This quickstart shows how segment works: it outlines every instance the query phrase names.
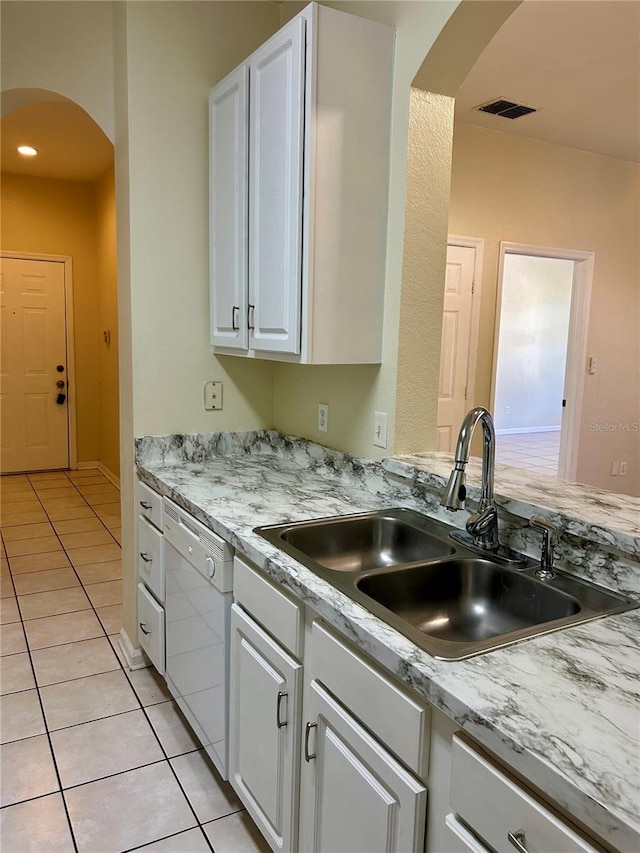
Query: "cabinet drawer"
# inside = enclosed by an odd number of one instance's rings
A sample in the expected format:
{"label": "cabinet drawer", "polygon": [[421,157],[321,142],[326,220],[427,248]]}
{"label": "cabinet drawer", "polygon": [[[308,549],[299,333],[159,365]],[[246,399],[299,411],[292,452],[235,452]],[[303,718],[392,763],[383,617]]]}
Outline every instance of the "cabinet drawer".
{"label": "cabinet drawer", "polygon": [[139,582],[137,590],[138,624],[138,641],[159,673],[164,676],[165,666],[165,618],[164,609],[157,603],[143,584]]}
{"label": "cabinet drawer", "polygon": [[253,616],[255,620],[279,641],[293,655],[301,660],[303,651],[303,605],[287,595],[236,555],[234,562],[234,598]]}
{"label": "cabinet drawer", "polygon": [[137,558],[139,577],[149,588],[160,602],[164,604],[165,598],[164,545],[164,535],[142,517],[138,518],[138,554]]}
{"label": "cabinet drawer", "polygon": [[396,684],[372,667],[367,661],[339,639],[320,622],[316,621],[312,624],[311,643],[311,658],[312,676],[322,683],[333,694],[372,732],[411,769],[425,780],[428,772],[430,725],[430,711],[427,705],[408,695]]}
{"label": "cabinet drawer", "polygon": [[138,512],[154,525],[158,530],[163,530],[163,521],[162,496],[139,480],[137,484],[136,503]]}
{"label": "cabinet drawer", "polygon": [[600,849],[588,842],[504,773],[492,764],[458,736],[454,736],[452,746],[450,801],[452,808],[483,842],[497,853],[514,853],[517,844],[508,837],[523,833],[522,845],[532,853],[551,851],[555,853],[600,853]]}

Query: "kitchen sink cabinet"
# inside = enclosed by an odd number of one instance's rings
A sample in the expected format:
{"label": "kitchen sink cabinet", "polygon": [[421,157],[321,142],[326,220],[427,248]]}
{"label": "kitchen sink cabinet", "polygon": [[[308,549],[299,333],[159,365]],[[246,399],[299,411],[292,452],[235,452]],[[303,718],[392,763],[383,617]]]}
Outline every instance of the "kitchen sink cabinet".
{"label": "kitchen sink cabinet", "polygon": [[231,617],[229,781],[274,851],[293,852],[297,847],[299,769],[302,693],[302,680],[301,645],[302,605],[278,589],[243,559],[236,556],[234,563],[234,600]]}
{"label": "kitchen sink cabinet", "polygon": [[274,850],[291,851],[296,850],[297,818],[297,769],[299,760],[302,665],[294,659],[237,604],[232,604],[231,624],[230,756],[230,781],[256,823]]}
{"label": "kitchen sink cabinet", "polygon": [[343,850],[377,853],[400,851],[423,853],[427,789],[400,764],[318,681],[313,679],[305,699],[305,734],[299,850],[317,853],[336,853]]}
{"label": "kitchen sink cabinet", "polygon": [[312,3],[215,87],[210,95],[211,342],[215,352],[304,363],[378,363],[380,359],[387,226],[390,116],[394,34],[392,28]]}

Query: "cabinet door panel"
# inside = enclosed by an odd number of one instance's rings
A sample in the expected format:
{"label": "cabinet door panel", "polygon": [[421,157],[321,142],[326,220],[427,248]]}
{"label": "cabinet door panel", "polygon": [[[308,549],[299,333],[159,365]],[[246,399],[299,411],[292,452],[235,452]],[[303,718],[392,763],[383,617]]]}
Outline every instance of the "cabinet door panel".
{"label": "cabinet door panel", "polygon": [[253,54],[250,60],[251,87],[250,102],[251,127],[250,146],[249,294],[250,345],[257,350],[296,354],[300,352],[302,247],[302,207],[305,56],[305,20],[297,17]]}
{"label": "cabinet door panel", "polygon": [[305,765],[305,772],[314,775],[314,785],[304,787],[307,792],[312,791],[314,803],[304,811],[306,821],[301,834],[302,848],[317,853],[389,853],[400,851],[416,853],[423,850],[426,818],[426,788],[405,770],[381,744],[368,734],[344,708],[314,679],[309,688],[309,706],[305,711],[305,719],[316,725],[306,745],[312,757]]}
{"label": "cabinet door panel", "polygon": [[235,603],[232,608],[230,723],[230,782],[274,850],[290,851],[294,849],[297,823],[297,769],[299,761],[301,677],[302,665],[294,660]]}
{"label": "cabinet door panel", "polygon": [[211,341],[213,345],[246,350],[248,333],[246,317],[248,224],[247,219],[248,191],[248,65],[242,65],[229,75],[211,91],[209,101],[210,131],[210,219]]}

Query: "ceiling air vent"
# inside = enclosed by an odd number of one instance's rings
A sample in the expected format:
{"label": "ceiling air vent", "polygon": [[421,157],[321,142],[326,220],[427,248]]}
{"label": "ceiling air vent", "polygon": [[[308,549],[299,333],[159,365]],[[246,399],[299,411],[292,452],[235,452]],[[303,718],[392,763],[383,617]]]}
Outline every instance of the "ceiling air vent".
{"label": "ceiling air vent", "polygon": [[526,106],[503,98],[499,98],[477,107],[477,110],[510,119],[515,119],[536,112],[537,108]]}

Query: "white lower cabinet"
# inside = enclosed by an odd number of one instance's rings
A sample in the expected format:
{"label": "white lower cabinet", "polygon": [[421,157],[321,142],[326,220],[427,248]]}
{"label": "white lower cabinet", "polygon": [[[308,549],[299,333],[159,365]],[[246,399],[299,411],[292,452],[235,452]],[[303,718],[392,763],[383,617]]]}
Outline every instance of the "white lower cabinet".
{"label": "white lower cabinet", "polygon": [[418,853],[424,849],[427,789],[415,778],[330,695],[315,679],[310,684],[305,712],[303,803],[300,831],[300,850],[321,853],[371,853],[398,851]]}
{"label": "white lower cabinet", "polygon": [[297,849],[297,834],[298,778],[302,684],[302,665],[293,658],[237,604],[233,604],[231,619],[231,667],[229,780],[272,848],[277,851],[293,851]]}
{"label": "white lower cabinet", "polygon": [[165,611],[157,602],[143,583],[139,583],[137,587],[138,637],[140,644],[156,669],[162,676],[165,672]]}
{"label": "white lower cabinet", "polygon": [[[453,813],[491,850],[500,853],[551,851],[555,853],[598,853],[598,848],[572,828],[517,782],[490,761],[465,739],[456,734],[452,740],[450,802]],[[480,846],[462,849],[484,849]]]}
{"label": "white lower cabinet", "polygon": [[450,814],[445,818],[444,831],[444,836],[446,840],[446,853],[490,853],[486,847],[480,843],[476,837],[457,819],[455,815]]}

